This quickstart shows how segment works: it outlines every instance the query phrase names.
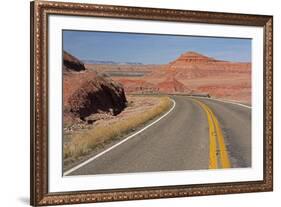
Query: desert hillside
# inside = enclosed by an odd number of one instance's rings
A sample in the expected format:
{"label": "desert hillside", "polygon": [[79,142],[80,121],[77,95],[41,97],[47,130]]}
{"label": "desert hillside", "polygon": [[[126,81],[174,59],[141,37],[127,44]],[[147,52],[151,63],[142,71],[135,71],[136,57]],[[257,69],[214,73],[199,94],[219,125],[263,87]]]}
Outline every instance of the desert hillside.
{"label": "desert hillside", "polygon": [[73,119],[77,118],[84,119],[92,114],[97,113],[107,113],[113,115],[120,113],[126,106],[127,102],[123,87],[119,84],[108,78],[103,77],[99,75],[95,72],[86,70],[84,64],[79,60],[73,56],[66,52],[64,52],[63,55],[64,70],[63,89],[64,118],[65,123],[67,123]]}
{"label": "desert hillside", "polygon": [[213,97],[239,101],[251,104],[251,63],[246,63],[223,61],[214,59],[195,52],[187,52],[182,54],[177,58],[169,63],[164,65],[139,65],[135,66],[131,65],[111,65],[107,68],[106,65],[86,65],[92,70],[95,66],[97,71],[102,72],[106,74],[118,82],[122,83],[126,92],[135,94],[148,93],[158,93],[189,94],[208,94]]}
{"label": "desert hillside", "polygon": [[64,51],[63,56],[63,90],[64,144],[64,168],[71,166],[79,161],[84,159],[90,154],[119,138],[133,131],[162,114],[172,106],[172,102],[168,97],[158,96],[154,97],[150,96],[126,96],[125,91],[121,83],[113,80],[104,73],[85,67],[84,63],[68,53]]}

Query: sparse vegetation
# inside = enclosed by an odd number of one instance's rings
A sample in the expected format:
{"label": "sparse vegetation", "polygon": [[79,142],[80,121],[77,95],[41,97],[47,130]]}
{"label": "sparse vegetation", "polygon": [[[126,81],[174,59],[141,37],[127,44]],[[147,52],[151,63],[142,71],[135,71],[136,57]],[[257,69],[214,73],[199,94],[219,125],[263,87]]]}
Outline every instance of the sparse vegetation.
{"label": "sparse vegetation", "polygon": [[154,105],[150,108],[148,110],[133,114],[110,124],[110,127],[105,125],[97,125],[92,128],[79,131],[72,134],[70,140],[64,144],[64,159],[73,158],[71,159],[76,159],[82,156],[89,154],[92,150],[101,145],[109,141],[123,136],[128,133],[132,130],[144,124],[165,112],[172,106],[172,102],[170,98],[166,97],[159,97],[158,103]]}

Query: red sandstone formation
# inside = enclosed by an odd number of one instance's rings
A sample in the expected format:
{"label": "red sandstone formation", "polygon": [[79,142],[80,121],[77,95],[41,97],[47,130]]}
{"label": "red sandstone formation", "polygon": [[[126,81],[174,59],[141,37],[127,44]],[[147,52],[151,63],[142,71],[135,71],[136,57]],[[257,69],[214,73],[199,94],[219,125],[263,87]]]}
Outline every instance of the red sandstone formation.
{"label": "red sandstone formation", "polygon": [[171,77],[168,77],[163,81],[157,84],[157,86],[160,92],[172,93],[185,92],[190,92],[190,91],[184,84],[177,80],[174,76],[169,76]]}
{"label": "red sandstone formation", "polygon": [[64,52],[63,60],[64,64],[63,88],[64,94],[63,93],[64,107],[64,121],[69,121],[73,117],[78,117],[82,119],[82,120],[94,113],[110,113],[111,115],[115,115],[122,111],[126,106],[127,101],[125,95],[123,87],[119,84],[108,78],[102,77],[93,72],[85,70],[83,63],[76,58],[69,54]]}
{"label": "red sandstone formation", "polygon": [[112,115],[116,115],[122,111],[126,106],[127,101],[125,95],[124,90],[121,85],[116,83],[109,79],[104,78],[97,75],[95,79],[88,80],[83,83],[80,88],[75,91],[69,98],[68,101],[70,106],[70,110],[74,115],[78,116],[82,119],[92,114],[97,113],[104,112],[109,113]]}
{"label": "red sandstone formation", "polygon": [[216,60],[213,58],[208,57],[195,52],[190,51],[190,52],[183,53],[181,56],[174,61],[173,61],[169,64],[172,66],[180,64],[197,63],[209,63],[218,62],[220,61]]}
{"label": "red sandstone formation", "polygon": [[145,80],[154,79],[154,83],[157,78],[162,82],[169,77],[172,77],[183,84],[184,86],[193,91],[193,93],[207,93],[213,96],[221,98],[225,98],[235,100],[251,103],[251,63],[242,63],[223,61],[218,60],[193,52],[186,52],[174,61],[170,63],[164,68],[160,70],[153,70],[152,75]]}
{"label": "red sandstone formation", "polygon": [[120,81],[124,86],[126,92],[131,93],[140,92],[142,89],[145,94],[145,91],[167,93],[189,93],[191,90],[193,94],[205,94],[207,93],[214,97],[223,98],[251,103],[251,63],[243,63],[223,61],[218,60],[193,52],[186,52],[174,61],[173,61],[166,65],[156,66],[149,71],[152,71],[143,77],[129,77],[123,78],[113,77],[116,81]]}

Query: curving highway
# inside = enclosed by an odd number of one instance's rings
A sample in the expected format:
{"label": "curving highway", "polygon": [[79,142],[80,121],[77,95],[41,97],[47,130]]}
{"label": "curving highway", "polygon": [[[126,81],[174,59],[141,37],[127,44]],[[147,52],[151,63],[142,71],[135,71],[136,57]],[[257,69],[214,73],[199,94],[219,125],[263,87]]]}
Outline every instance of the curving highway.
{"label": "curving highway", "polygon": [[251,108],[237,104],[229,103],[211,99],[196,98],[185,96],[170,96],[175,102],[174,108],[164,117],[144,130],[129,139],[125,140],[116,147],[109,147],[95,156],[91,159],[65,172],[64,175],[78,175],[101,174],[142,172],[165,171],[190,170],[205,169],[234,168],[251,167]]}

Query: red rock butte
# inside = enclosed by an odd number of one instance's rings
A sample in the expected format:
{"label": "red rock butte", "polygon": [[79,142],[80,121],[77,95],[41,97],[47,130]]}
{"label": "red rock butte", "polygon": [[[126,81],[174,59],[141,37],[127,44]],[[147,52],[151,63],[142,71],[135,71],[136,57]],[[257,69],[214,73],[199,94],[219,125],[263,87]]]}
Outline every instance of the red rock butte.
{"label": "red rock butte", "polygon": [[189,51],[180,55],[175,60],[163,65],[143,65],[139,66],[129,65],[105,65],[103,66],[93,65],[93,69],[99,67],[101,72],[104,70],[123,72],[125,75],[129,71],[145,71],[144,76],[135,76],[131,77],[126,75],[120,76],[112,76],[111,78],[123,84],[126,93],[144,94],[149,93],[155,94],[160,93],[191,94],[207,94],[213,97],[235,100],[247,103],[251,103],[251,62],[248,63],[218,60],[214,58],[191,51]]}
{"label": "red rock butte", "polygon": [[206,56],[203,55],[196,52],[191,51],[183,53],[183,54],[178,58],[174,61],[169,64],[182,63],[183,64],[190,63],[206,63],[212,62],[216,62],[220,61],[213,58]]}

